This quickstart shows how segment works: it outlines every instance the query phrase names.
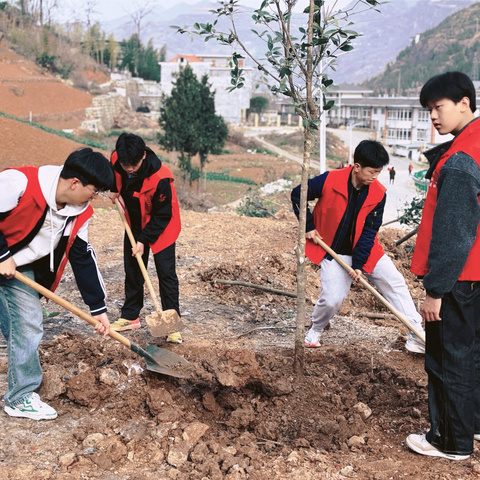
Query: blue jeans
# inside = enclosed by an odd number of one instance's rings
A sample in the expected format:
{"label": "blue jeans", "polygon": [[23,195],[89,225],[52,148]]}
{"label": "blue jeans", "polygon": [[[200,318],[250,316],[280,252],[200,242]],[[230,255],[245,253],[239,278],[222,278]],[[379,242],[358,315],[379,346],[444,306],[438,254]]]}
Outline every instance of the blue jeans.
{"label": "blue jeans", "polygon": [[431,427],[426,437],[430,443],[445,453],[470,455],[473,451],[474,433],[480,433],[480,282],[457,281],[452,291],[443,297],[440,315],[443,321],[435,322],[426,322],[426,344],[425,369],[428,375],[428,399]]}
{"label": "blue jeans", "polygon": [[[30,394],[40,386],[42,379],[42,371],[39,359],[38,347],[43,335],[43,315],[38,293],[15,279],[6,279],[0,275],[0,325],[2,333],[7,342],[8,368],[8,389],[4,397],[5,406],[14,406],[30,396]],[[33,270],[27,268],[17,269],[34,280]]]}

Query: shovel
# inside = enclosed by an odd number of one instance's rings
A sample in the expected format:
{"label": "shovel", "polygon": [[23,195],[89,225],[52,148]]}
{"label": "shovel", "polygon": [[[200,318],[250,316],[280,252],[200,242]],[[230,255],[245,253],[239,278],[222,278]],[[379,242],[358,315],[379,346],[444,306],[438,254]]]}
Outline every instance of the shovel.
{"label": "shovel", "polygon": [[[414,326],[392,305],[373,287],[362,277],[358,281],[366,288],[382,303],[410,330],[425,343],[425,338],[424,333],[420,331]],[[338,255],[322,240],[317,236],[315,236],[314,243],[322,247],[327,252],[349,273],[354,271],[352,267],[349,265]]]}
{"label": "shovel", "polygon": [[[155,307],[156,313],[152,314],[146,316],[146,322],[149,327],[152,336],[161,337],[177,332],[185,328],[177,311],[173,309],[162,311],[156,297],[156,295],[149,277],[141,255],[137,252],[136,257],[141,271],[148,288],[150,295]],[[126,218],[122,207],[116,197],[115,199],[115,204],[119,213],[132,246],[135,249],[136,243],[130,227]]]}
{"label": "shovel", "polygon": [[[189,375],[185,372],[191,364],[182,357],[166,349],[160,348],[156,346],[148,344],[145,350],[117,332],[110,329],[109,336],[142,357],[145,361],[147,370],[179,378],[187,378]],[[93,317],[31,279],[16,270],[15,278],[21,282],[35,290],[42,295],[68,310],[93,326],[97,325],[99,322]]]}

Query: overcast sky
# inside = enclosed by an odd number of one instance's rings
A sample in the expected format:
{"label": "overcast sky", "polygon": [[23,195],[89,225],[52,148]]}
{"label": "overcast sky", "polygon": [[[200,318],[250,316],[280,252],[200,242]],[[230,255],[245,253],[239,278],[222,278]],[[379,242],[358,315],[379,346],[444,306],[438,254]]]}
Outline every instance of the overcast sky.
{"label": "overcast sky", "polygon": [[[91,4],[95,3],[95,9],[96,14],[94,19],[103,22],[117,18],[128,14],[132,12],[137,5],[147,0],[90,0]],[[71,12],[78,12],[77,15],[82,13],[83,2],[78,2],[78,0],[63,0],[60,4],[64,18],[71,19]],[[183,3],[194,4],[202,3],[206,4],[211,3],[215,3],[215,0],[156,0],[156,3],[166,8],[170,8],[174,5]],[[261,6],[261,0],[240,0],[239,4],[254,8]],[[342,8],[352,0],[326,0],[327,6],[337,3],[338,8]],[[308,3],[308,0],[298,0],[298,10],[301,12]]]}

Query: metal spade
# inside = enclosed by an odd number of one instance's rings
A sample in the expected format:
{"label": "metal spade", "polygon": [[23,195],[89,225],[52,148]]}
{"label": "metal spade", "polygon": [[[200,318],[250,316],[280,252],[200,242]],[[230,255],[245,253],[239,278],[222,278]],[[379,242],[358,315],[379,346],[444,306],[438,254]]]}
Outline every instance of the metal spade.
{"label": "metal spade", "polygon": [[[137,253],[136,257],[141,271],[148,288],[150,295],[155,307],[156,313],[152,314],[146,316],[146,322],[152,335],[153,336],[160,337],[168,335],[172,333],[178,332],[184,328],[184,325],[177,311],[173,309],[163,311],[158,303],[157,298],[141,255]],[[123,208],[117,198],[115,200],[115,204],[122,220],[123,224],[131,243],[133,249],[135,248],[136,242],[134,238],[130,227],[125,215]]]}
{"label": "metal spade", "polygon": [[[121,343],[132,351],[139,355],[145,360],[147,370],[155,371],[162,374],[180,378],[186,378],[190,376],[190,363],[182,357],[166,349],[160,348],[154,345],[147,344],[145,350],[116,331],[110,330],[109,336],[115,340]],[[59,296],[16,270],[15,278],[26,285],[30,287],[45,297],[48,298],[94,326],[100,323],[96,319]]]}

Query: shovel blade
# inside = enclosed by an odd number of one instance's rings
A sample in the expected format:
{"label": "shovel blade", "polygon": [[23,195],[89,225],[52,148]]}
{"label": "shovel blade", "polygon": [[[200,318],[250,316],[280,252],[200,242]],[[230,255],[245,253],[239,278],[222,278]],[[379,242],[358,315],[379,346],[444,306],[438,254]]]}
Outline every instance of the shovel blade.
{"label": "shovel blade", "polygon": [[159,373],[179,378],[187,378],[191,376],[191,364],[181,356],[169,350],[161,348],[151,344],[146,344],[146,351],[147,355],[143,355],[144,361],[145,359],[147,369]]}
{"label": "shovel blade", "polygon": [[146,322],[149,328],[151,335],[157,337],[163,337],[173,333],[181,331],[184,327],[184,325],[177,311],[173,309],[169,309],[155,314],[147,315],[146,318]]}

